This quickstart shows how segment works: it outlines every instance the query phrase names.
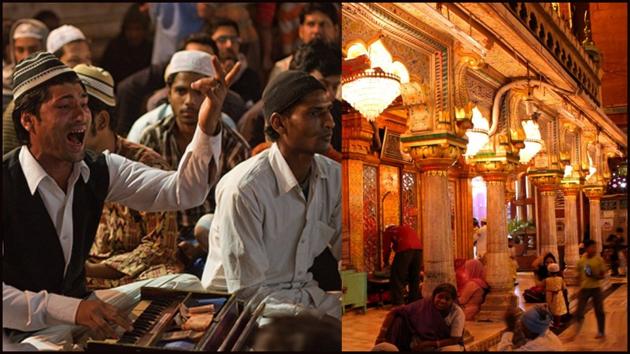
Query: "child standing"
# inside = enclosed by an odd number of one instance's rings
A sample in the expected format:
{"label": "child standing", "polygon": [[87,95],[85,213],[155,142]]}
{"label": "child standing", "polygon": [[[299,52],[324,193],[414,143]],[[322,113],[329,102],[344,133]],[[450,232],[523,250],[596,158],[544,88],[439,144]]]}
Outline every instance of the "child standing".
{"label": "child standing", "polygon": [[554,317],[552,327],[560,327],[560,317],[569,312],[563,297],[563,291],[566,287],[565,281],[560,274],[560,266],[556,263],[552,263],[547,266],[549,276],[544,280],[544,284],[546,301]]}

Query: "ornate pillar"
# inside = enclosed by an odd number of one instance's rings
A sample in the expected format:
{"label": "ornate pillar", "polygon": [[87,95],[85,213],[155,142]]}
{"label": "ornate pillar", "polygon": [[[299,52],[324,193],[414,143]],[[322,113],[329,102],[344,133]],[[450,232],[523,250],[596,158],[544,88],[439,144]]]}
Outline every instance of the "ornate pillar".
{"label": "ornate pillar", "polygon": [[464,142],[457,140],[457,136],[445,136],[446,143],[437,145],[424,145],[422,136],[408,136],[401,139],[406,149],[413,158],[416,166],[420,172],[422,204],[422,222],[424,270],[425,276],[422,291],[423,297],[430,297],[434,288],[439,284],[448,283],[455,285],[453,241],[449,236],[451,231],[450,208],[450,202],[448,192],[448,170],[460,153]]}
{"label": "ornate pillar", "polygon": [[507,308],[516,305],[517,299],[514,293],[514,287],[507,240],[508,231],[507,226],[506,203],[506,185],[508,173],[513,171],[515,164],[509,162],[496,162],[477,163],[476,168],[482,175],[487,186],[487,252],[485,256],[486,278],[491,290],[487,296],[475,320],[501,321]]}
{"label": "ornate pillar", "polygon": [[598,184],[586,184],[583,189],[585,194],[589,200],[589,213],[590,217],[589,222],[590,226],[589,231],[590,239],[596,241],[597,253],[598,255],[602,250],[602,242],[600,220],[600,202],[605,190],[605,184],[600,185]]}
{"label": "ornate pillar", "polygon": [[350,113],[342,115],[343,130],[342,151],[343,155],[342,164],[342,223],[344,267],[350,266],[358,271],[365,271],[364,236],[364,222],[363,218],[364,206],[364,193],[363,189],[364,169],[364,161],[370,152],[373,130],[369,123],[357,113]]}
{"label": "ornate pillar", "polygon": [[561,175],[557,174],[539,174],[533,173],[529,175],[541,193],[540,212],[541,217],[539,221],[540,229],[539,241],[540,247],[540,254],[544,255],[551,252],[559,262],[559,254],[557,244],[557,229],[555,211],[555,205],[556,191],[558,190]]}
{"label": "ornate pillar", "polygon": [[564,218],[565,230],[564,228],[565,238],[565,246],[564,259],[565,265],[564,276],[565,282],[569,285],[579,285],[579,277],[576,268],[579,257],[579,245],[578,228],[577,205],[577,195],[579,194],[580,186],[579,184],[571,183],[564,183],[564,180],[561,186],[565,201]]}

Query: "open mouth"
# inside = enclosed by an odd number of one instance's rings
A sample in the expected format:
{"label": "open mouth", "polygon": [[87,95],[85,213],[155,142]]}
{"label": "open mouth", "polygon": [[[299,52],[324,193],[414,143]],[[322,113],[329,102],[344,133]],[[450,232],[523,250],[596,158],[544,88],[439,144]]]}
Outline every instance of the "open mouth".
{"label": "open mouth", "polygon": [[85,128],[77,128],[68,133],[67,138],[71,145],[80,146],[84,145],[83,144],[84,139],[85,135]]}

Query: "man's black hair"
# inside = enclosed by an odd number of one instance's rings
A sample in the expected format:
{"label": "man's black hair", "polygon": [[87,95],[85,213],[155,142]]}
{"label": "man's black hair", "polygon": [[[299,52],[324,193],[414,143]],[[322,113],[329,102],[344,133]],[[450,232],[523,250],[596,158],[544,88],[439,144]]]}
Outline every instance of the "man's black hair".
{"label": "man's black hair", "polygon": [[115,107],[112,107],[104,103],[100,100],[88,94],[88,106],[91,112],[92,116],[91,129],[92,135],[96,134],[95,118],[97,114],[104,110],[109,114],[109,127],[112,131],[116,132],[116,126],[117,122],[116,111]]}
{"label": "man's black hair", "polygon": [[23,126],[20,119],[23,112],[32,114],[39,120],[41,120],[39,113],[42,104],[50,99],[49,87],[67,83],[79,83],[85,89],[83,84],[75,72],[66,72],[53,78],[41,85],[30,90],[15,100],[15,106],[12,117],[18,141],[22,144],[30,145],[30,140],[29,133]]}
{"label": "man's black hair", "polygon": [[590,239],[585,241],[584,242],[584,247],[585,249],[592,245],[595,245],[596,243],[596,241]]}
{"label": "man's black hair", "polygon": [[306,15],[309,15],[315,12],[320,12],[326,15],[332,21],[333,25],[338,25],[339,18],[338,13],[337,7],[332,3],[316,3],[315,2],[306,4],[300,13],[299,17],[300,25],[303,25],[305,20]]}
{"label": "man's black hair", "polygon": [[328,43],[318,37],[317,39],[301,45],[294,54],[289,67],[290,70],[298,70],[310,73],[317,69],[323,76],[341,75],[341,49],[338,44]]}
{"label": "man's black hair", "polygon": [[209,34],[204,32],[196,32],[198,33],[193,33],[188,36],[184,41],[182,45],[179,50],[185,50],[186,46],[191,43],[195,43],[210,46],[214,54],[218,53],[218,49],[215,42]]}
{"label": "man's black hair", "polygon": [[218,17],[213,20],[210,24],[208,30],[208,34],[212,35],[216,32],[219,27],[229,26],[235,29],[237,36],[240,36],[240,33],[238,25],[235,21],[226,18]]}

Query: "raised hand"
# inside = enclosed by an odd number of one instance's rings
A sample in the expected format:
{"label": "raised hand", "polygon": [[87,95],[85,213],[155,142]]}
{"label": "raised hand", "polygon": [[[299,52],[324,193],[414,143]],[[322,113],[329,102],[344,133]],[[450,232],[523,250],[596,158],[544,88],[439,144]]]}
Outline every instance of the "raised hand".
{"label": "raised hand", "polygon": [[102,301],[98,300],[84,300],[80,302],[76,315],[76,324],[88,327],[91,331],[94,339],[114,338],[118,337],[113,328],[114,325],[119,325],[128,331],[132,330],[131,322],[115,307]]}
{"label": "raised hand", "polygon": [[240,62],[237,62],[226,75],[216,56],[212,56],[212,64],[217,77],[211,78],[203,78],[196,81],[191,84],[191,88],[199,91],[206,96],[199,110],[198,122],[199,126],[204,133],[208,135],[217,135],[222,106],[230,86],[233,82],[235,76],[240,69]]}

